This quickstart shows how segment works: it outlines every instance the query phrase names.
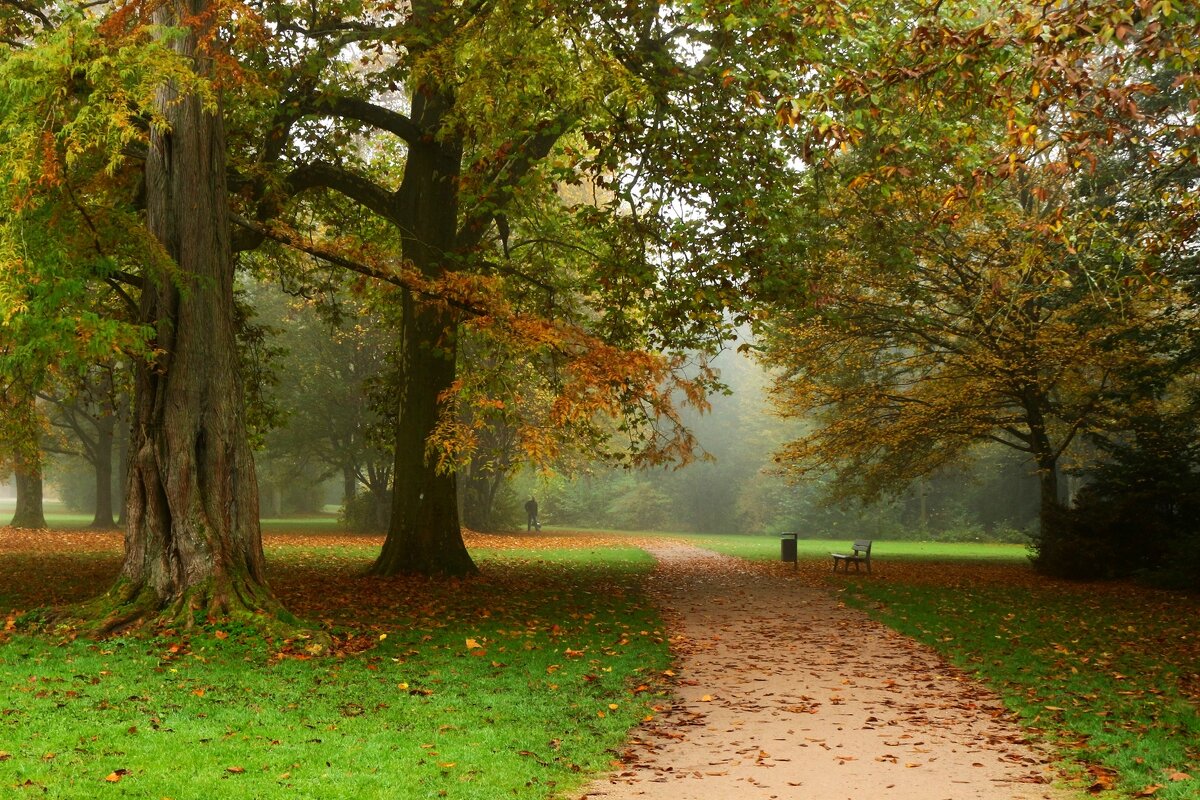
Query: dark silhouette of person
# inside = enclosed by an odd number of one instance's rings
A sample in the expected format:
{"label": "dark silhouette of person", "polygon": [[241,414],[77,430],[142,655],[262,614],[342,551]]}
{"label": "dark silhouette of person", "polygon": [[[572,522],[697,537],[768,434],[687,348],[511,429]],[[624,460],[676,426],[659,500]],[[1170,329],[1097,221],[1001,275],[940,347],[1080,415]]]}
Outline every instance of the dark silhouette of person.
{"label": "dark silhouette of person", "polygon": [[524,505],[527,515],[527,532],[535,529],[540,530],[540,523],[538,520],[538,504],[532,496]]}

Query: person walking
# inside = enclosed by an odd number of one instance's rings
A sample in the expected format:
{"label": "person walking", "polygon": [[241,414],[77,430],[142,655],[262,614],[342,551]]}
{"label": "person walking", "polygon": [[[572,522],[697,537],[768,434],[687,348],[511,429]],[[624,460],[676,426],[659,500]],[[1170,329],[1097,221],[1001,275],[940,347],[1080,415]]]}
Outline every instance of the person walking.
{"label": "person walking", "polygon": [[527,531],[531,531],[535,529],[540,531],[541,527],[538,518],[538,505],[535,499],[531,496],[529,500],[524,505],[527,515]]}

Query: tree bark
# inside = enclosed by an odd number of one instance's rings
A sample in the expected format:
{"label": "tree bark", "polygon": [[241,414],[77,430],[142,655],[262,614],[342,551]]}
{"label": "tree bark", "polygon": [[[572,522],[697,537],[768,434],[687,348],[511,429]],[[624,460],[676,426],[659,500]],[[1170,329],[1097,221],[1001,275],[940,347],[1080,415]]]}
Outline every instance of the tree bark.
{"label": "tree bark", "polygon": [[[256,477],[245,425],[233,319],[233,271],[225,178],[225,145],[220,113],[204,110],[199,98],[166,85],[159,90],[159,110],[170,125],[166,131],[153,130],[146,165],[147,225],[177,267],[174,275],[161,274],[142,291],[142,318],[155,332],[156,361],[138,366],[126,508],[125,562],[111,594],[118,607],[104,627],[111,631],[148,616],[179,624],[246,611],[283,613],[265,581]],[[155,22],[170,29],[204,17],[209,0],[171,0],[155,12]],[[197,48],[196,30],[170,44],[203,70],[208,61]]]}
{"label": "tree bark", "polygon": [[44,517],[42,473],[39,467],[18,463],[15,473],[16,503],[13,519],[10,523],[13,528],[36,529],[44,529],[48,527]]}
{"label": "tree bark", "polygon": [[[463,542],[457,502],[455,469],[438,472],[426,449],[442,408],[441,397],[452,388],[456,378],[457,322],[452,312],[438,304],[418,302],[408,290],[402,292],[399,380],[395,434],[392,511],[385,544],[370,572],[379,575],[406,573],[459,576],[478,572]],[[448,137],[410,147],[402,183],[397,193],[396,215],[405,257],[427,277],[438,278],[448,270],[455,251],[458,219],[458,183],[462,158],[461,144]],[[452,94],[426,87],[413,92],[412,118],[421,129],[436,130],[441,117],[454,106]]]}
{"label": "tree bark", "polygon": [[417,305],[405,291],[402,327],[399,408],[396,420],[396,444],[392,514],[384,547],[370,572],[377,575],[410,574],[462,576],[478,572],[464,544],[458,514],[456,476],[453,470],[439,472],[427,454],[427,443],[441,411],[440,396],[452,386],[456,373],[455,326],[444,311]]}

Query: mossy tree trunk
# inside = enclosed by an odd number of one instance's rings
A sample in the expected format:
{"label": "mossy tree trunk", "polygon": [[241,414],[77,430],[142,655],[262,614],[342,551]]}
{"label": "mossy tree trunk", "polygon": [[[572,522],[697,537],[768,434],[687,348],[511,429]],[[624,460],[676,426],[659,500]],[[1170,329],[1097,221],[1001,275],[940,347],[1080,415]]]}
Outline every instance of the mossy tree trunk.
{"label": "mossy tree trunk", "polygon": [[[169,122],[169,130],[152,134],[146,168],[147,224],[179,269],[173,276],[161,275],[142,292],[142,320],[154,329],[158,359],[137,369],[126,505],[126,555],[121,574],[109,597],[118,605],[104,627],[114,629],[147,616],[181,624],[243,612],[281,612],[265,580],[256,478],[244,418],[233,319],[233,271],[225,178],[225,146],[220,113],[206,111],[198,98],[164,85],[159,96],[160,111]],[[155,22],[168,28],[204,17],[208,0],[170,0],[155,12]],[[195,32],[170,44],[203,67]]]}

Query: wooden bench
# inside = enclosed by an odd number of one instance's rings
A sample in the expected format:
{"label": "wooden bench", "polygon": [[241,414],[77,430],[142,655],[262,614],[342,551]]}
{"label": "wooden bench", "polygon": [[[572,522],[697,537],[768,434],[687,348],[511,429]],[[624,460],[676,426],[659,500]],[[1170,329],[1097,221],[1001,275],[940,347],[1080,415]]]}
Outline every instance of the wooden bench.
{"label": "wooden bench", "polygon": [[843,571],[848,572],[849,566],[853,562],[857,573],[860,563],[865,563],[868,574],[871,572],[871,555],[872,540],[856,540],[852,546],[852,553],[848,554],[836,553],[831,553],[833,564],[833,572],[837,571],[839,563],[844,564]]}

